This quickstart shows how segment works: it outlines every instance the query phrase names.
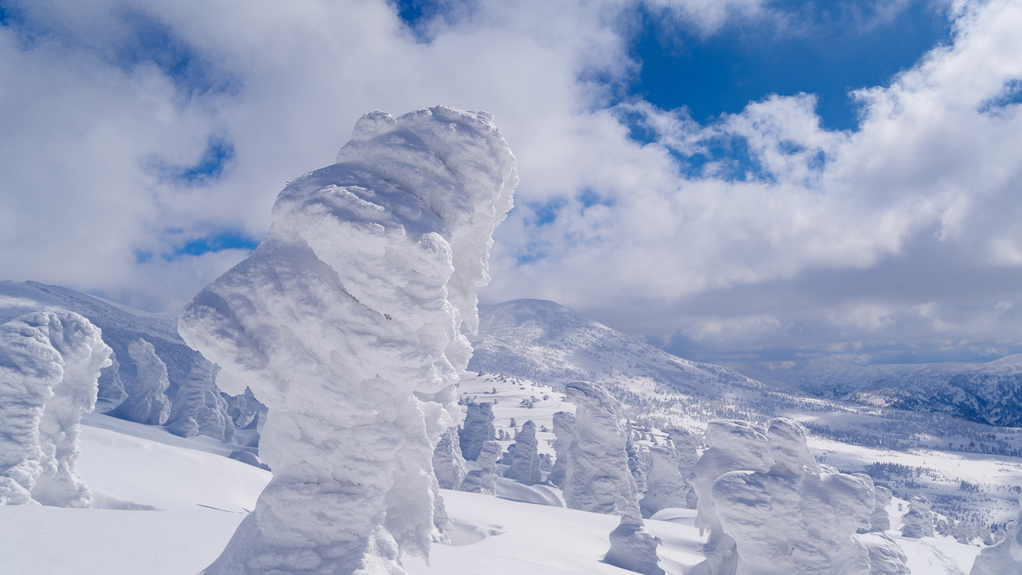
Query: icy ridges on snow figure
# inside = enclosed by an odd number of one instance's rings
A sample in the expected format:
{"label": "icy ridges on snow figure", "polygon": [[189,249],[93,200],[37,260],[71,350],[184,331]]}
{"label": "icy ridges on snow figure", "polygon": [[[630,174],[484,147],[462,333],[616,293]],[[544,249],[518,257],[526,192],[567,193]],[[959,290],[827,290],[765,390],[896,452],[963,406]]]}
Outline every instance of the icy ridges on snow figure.
{"label": "icy ridges on snow figure", "polygon": [[524,482],[537,483],[541,481],[541,476],[539,467],[538,444],[536,436],[536,427],[534,422],[530,420],[524,423],[520,432],[516,435],[513,455],[510,466],[504,474],[505,478],[518,480]]}
{"label": "icy ridges on snow figure", "polygon": [[924,495],[916,495],[911,498],[909,505],[909,511],[903,517],[903,526],[901,532],[902,537],[918,539],[924,537],[934,537],[933,515],[931,511],[931,504]]}
{"label": "icy ridges on snow figure", "polygon": [[982,549],[977,557],[969,575],[997,575],[1018,574],[1022,573],[1022,511],[1014,523],[1009,525],[1004,539],[996,544]]}
{"label": "icy ridges on snow figure", "polygon": [[195,354],[188,378],[178,388],[168,419],[167,429],[173,433],[183,437],[193,437],[197,435],[204,435],[226,442],[230,442],[235,432],[235,426],[227,412],[228,406],[215,382],[219,367],[205,359],[201,354]]}
{"label": "icy ridges on snow figure", "polygon": [[744,470],[766,471],[771,464],[766,436],[749,423],[744,421],[716,420],[708,423],[704,436],[707,449],[693,467],[689,480],[697,497],[697,512],[695,524],[700,530],[709,530],[709,537],[702,551],[707,558],[702,568],[707,575],[732,575],[737,567],[734,538],[724,532],[712,496],[713,483],[721,476],[728,472]]}
{"label": "icy ridges on snow figure", "polygon": [[574,438],[568,450],[567,471],[563,491],[566,507],[591,512],[621,515],[626,511],[620,507],[620,500],[637,501],[637,486],[628,465],[627,439],[627,429],[620,411],[620,403],[601,388],[588,382],[573,382],[566,385],[565,391],[568,401],[576,406]]}
{"label": "icy ridges on snow figure", "polygon": [[553,428],[555,439],[553,446],[556,458],[552,469],[548,477],[549,482],[563,489],[566,478],[568,451],[574,436],[575,416],[568,412],[561,411],[553,414]]}
{"label": "icy ridges on snow figure", "polygon": [[165,393],[169,386],[169,382],[166,365],[157,355],[154,346],[143,338],[139,338],[128,344],[128,355],[137,366],[137,378],[127,391],[128,397],[116,408],[108,413],[112,416],[148,425],[162,425],[167,422],[171,409],[171,403]]}
{"label": "icy ridges on snow figure", "polygon": [[715,481],[712,488],[713,501],[723,529],[737,543],[737,575],[868,575],[870,571],[869,553],[855,536],[857,528],[867,528],[874,505],[872,482],[847,474],[822,472],[807,447],[805,427],[791,420],[778,418],[773,420],[767,433],[772,464],[768,471],[735,471],[724,474]]}
{"label": "icy ridges on snow figure", "polygon": [[463,425],[459,432],[459,437],[463,456],[467,460],[476,460],[484,442],[494,440],[496,432],[493,420],[492,403],[482,403],[468,402],[466,406],[466,413]]}
{"label": "icy ridges on snow figure", "polygon": [[90,507],[93,501],[92,494],[79,477],[75,464],[80,451],[79,426],[83,414],[94,410],[97,398],[97,381],[101,369],[110,365],[111,350],[102,340],[100,330],[83,317],[73,312],[36,312],[21,317],[0,326],[0,505],[40,503],[68,507]]}
{"label": "icy ridges on snow figure", "polygon": [[460,449],[457,427],[450,427],[442,433],[433,453],[432,465],[440,488],[458,490],[467,473],[465,462]]}
{"label": "icy ridges on snow figure", "polygon": [[269,410],[261,429],[260,454],[275,474],[260,499],[208,573],[319,572],[345,573],[400,572],[399,552],[427,555],[433,529],[435,480],[430,459],[439,436],[459,416],[454,386],[472,351],[460,327],[477,330],[476,290],[487,283],[488,252],[494,227],[506,216],[517,179],[514,157],[489,115],[438,107],[394,117],[378,111],[365,116],[356,124],[351,141],[339,152],[336,164],[299,177],[281,192],[273,208],[271,228],[252,255],[200,292],[183,312],[179,325],[184,340],[222,368],[217,381],[227,393],[241,393],[247,384]]}

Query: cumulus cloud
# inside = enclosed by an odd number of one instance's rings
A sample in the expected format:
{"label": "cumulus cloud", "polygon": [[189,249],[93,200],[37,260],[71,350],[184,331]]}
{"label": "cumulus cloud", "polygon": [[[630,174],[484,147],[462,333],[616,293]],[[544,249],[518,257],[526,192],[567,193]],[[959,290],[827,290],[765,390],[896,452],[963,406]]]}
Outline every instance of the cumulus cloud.
{"label": "cumulus cloud", "polygon": [[[374,108],[398,113],[437,104],[492,111],[520,162],[518,206],[496,234],[487,302],[528,296],[552,299],[633,334],[658,336],[676,351],[777,363],[832,352],[828,345],[865,340],[861,354],[885,355],[881,340],[973,342],[977,349],[1016,350],[1019,321],[1011,305],[1022,265],[1022,135],[1019,98],[1022,75],[1022,7],[1006,0],[952,4],[953,37],[887,83],[853,92],[861,117],[856,131],[824,129],[812,94],[774,94],[706,124],[625,95],[641,65],[628,52],[645,14],[660,13],[709,35],[735,21],[770,20],[797,28],[797,18],[759,0],[441,2],[411,29],[387,1],[221,2],[145,0],[92,0],[88,3],[5,2],[0,37],[0,263],[6,278],[63,284],[155,310],[173,308],[244,255],[244,245],[213,246],[225,234],[255,243],[267,227],[272,200],[287,181],[331,161],[358,117]],[[905,2],[890,2],[873,12],[898,12]],[[191,253],[194,245],[210,246],[210,253]]]}

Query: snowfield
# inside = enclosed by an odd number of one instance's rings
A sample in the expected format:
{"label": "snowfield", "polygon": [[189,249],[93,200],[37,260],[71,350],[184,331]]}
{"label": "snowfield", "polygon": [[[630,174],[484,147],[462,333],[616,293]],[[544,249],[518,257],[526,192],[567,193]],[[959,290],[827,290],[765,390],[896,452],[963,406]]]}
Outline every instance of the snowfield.
{"label": "snowfield", "polygon": [[[78,463],[82,478],[92,489],[100,509],[74,509],[37,506],[0,506],[0,573],[31,575],[74,573],[84,575],[195,575],[218,556],[271,477],[268,471],[226,457],[231,447],[177,437],[158,427],[141,425],[97,413],[87,416],[82,427],[82,452]],[[558,574],[562,573],[625,574],[630,572],[600,562],[609,547],[608,533],[619,523],[619,517],[519,501],[540,488],[514,483],[496,496],[441,490],[454,527],[451,545],[432,545],[430,564],[405,556],[404,567],[411,574]],[[901,518],[909,503],[896,497],[891,506],[892,529],[888,533],[908,556],[908,566],[918,575],[967,574],[981,547],[942,536],[914,540],[900,537]],[[670,574],[682,574],[703,560],[701,548],[706,539],[694,525],[695,509],[668,509],[645,521],[646,528],[663,541],[659,549],[662,567]],[[814,453],[833,466],[871,460],[878,454],[852,446],[814,440]],[[506,400],[496,406],[506,417],[552,427],[535,409],[511,405],[510,398],[522,392],[519,386],[488,381]],[[970,468],[975,476],[990,471],[990,466]],[[540,486],[548,492],[559,493],[555,487]],[[937,457],[929,456],[924,461],[934,465]],[[981,481],[964,470],[960,475]],[[1005,483],[1018,475],[1003,475]]]}

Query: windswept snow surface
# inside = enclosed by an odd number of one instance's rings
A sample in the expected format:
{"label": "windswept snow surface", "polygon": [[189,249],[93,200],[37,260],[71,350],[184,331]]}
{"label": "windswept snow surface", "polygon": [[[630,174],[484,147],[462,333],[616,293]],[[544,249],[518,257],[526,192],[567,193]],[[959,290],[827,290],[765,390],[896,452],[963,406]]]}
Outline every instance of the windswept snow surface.
{"label": "windswept snow surface", "polygon": [[457,414],[455,385],[472,352],[461,325],[474,332],[478,325],[476,290],[488,282],[487,267],[492,232],[512,206],[512,192],[518,181],[514,156],[489,115],[438,107],[394,117],[382,112],[367,113],[355,126],[351,140],[338,154],[337,163],[298,178],[281,192],[273,208],[271,228],[253,254],[202,290],[183,311],[179,325],[183,338],[221,366],[220,385],[237,394],[248,385],[269,410],[261,435],[260,454],[275,473],[254,510],[207,573],[261,573],[275,569],[287,572],[400,573],[399,553],[428,556],[434,514],[432,456],[435,443]]}

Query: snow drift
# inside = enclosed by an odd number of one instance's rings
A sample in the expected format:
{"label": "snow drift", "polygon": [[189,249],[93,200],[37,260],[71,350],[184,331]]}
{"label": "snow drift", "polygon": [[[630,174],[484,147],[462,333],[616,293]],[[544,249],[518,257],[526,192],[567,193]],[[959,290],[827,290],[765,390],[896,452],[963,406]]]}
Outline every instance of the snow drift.
{"label": "snow drift", "polygon": [[73,312],[35,312],[0,325],[0,505],[38,503],[68,507],[88,507],[92,505],[92,494],[77,473],[75,462],[79,454],[79,425],[84,413],[92,411],[96,403],[100,370],[110,365],[111,348],[103,342],[100,331],[85,318]]}
{"label": "snow drift", "polygon": [[453,386],[469,359],[472,348],[459,329],[477,330],[476,290],[487,283],[488,252],[494,227],[505,218],[517,180],[515,158],[489,115],[438,107],[399,116],[374,111],[360,119],[335,164],[298,178],[281,192],[273,208],[271,228],[251,256],[210,284],[188,304],[178,324],[185,340],[222,368],[217,381],[227,392],[242,393],[247,384],[268,409],[259,452],[275,474],[251,513],[207,573],[260,573],[275,570],[291,572],[400,573],[400,552],[428,555],[434,510],[431,459],[437,438],[459,413]]}

